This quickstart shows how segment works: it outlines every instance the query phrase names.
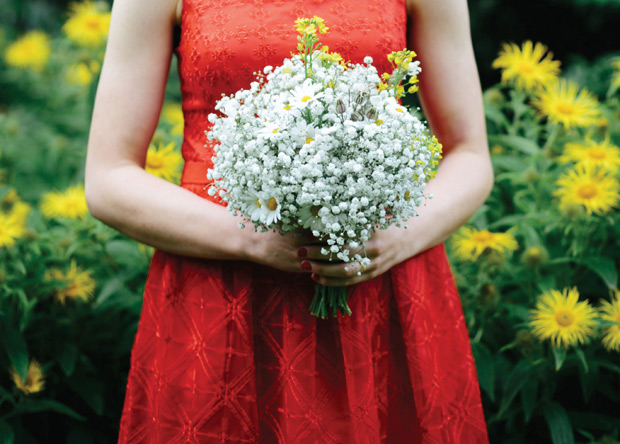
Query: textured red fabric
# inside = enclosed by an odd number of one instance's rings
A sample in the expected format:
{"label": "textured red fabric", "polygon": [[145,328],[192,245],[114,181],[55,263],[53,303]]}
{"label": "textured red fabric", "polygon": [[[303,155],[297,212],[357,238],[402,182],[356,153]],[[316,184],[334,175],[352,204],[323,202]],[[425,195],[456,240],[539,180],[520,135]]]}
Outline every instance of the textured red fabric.
{"label": "textured red fabric", "polygon": [[[327,320],[317,319],[308,313],[315,286],[307,275],[285,273],[252,263],[188,258],[155,251],[145,289],[143,307],[135,340],[120,427],[119,443],[288,443],[377,444],[381,443],[426,444],[488,444],[474,361],[460,301],[442,244],[406,261],[373,280],[349,288],[349,301],[353,316]],[[406,12],[404,0],[184,0],[181,39],[178,51],[185,120],[183,154],[189,166],[181,186],[207,198],[198,163],[208,168],[213,151],[205,146],[206,117],[220,96],[250,85],[253,71],[279,63],[297,46],[293,22],[297,17],[318,15],[324,18],[331,31],[322,40],[354,63],[371,54],[380,70],[389,70],[384,54],[406,47]]]}

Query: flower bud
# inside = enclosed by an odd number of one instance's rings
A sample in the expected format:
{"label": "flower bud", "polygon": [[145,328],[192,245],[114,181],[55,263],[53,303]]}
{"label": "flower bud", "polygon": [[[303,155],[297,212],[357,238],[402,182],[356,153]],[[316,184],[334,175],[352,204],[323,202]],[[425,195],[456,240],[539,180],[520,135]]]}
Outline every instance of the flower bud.
{"label": "flower bud", "polygon": [[336,109],[337,113],[342,114],[346,111],[346,106],[344,102],[340,99],[338,99],[336,103]]}
{"label": "flower bud", "polygon": [[366,113],[366,117],[371,120],[375,120],[377,116],[377,112],[375,108],[370,108]]}

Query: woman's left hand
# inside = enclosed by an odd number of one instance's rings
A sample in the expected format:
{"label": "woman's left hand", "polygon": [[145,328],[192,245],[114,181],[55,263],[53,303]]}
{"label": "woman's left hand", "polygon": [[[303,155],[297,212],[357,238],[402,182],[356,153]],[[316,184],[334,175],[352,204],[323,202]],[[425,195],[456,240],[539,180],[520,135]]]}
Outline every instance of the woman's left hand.
{"label": "woman's left hand", "polygon": [[328,246],[324,244],[315,244],[302,246],[298,250],[298,257],[305,259],[301,262],[302,270],[312,274],[312,278],[317,282],[326,286],[348,286],[369,280],[384,273],[394,266],[413,255],[413,250],[410,240],[411,230],[392,226],[385,230],[377,230],[365,244],[365,254],[372,262],[364,268],[358,261],[346,263],[339,260],[329,261],[327,256],[321,254],[321,249]]}

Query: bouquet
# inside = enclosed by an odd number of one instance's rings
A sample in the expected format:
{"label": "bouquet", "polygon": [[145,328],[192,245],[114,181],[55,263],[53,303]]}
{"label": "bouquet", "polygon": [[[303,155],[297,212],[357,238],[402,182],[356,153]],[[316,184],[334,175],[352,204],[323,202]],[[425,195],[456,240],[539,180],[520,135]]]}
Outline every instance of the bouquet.
{"label": "bouquet", "polygon": [[[274,229],[283,234],[293,231],[309,230],[326,245],[321,251],[329,260],[356,261],[363,267],[371,262],[364,252],[364,245],[376,229],[387,229],[392,223],[402,227],[424,201],[425,185],[433,175],[441,155],[441,146],[419,119],[413,116],[399,100],[406,92],[416,92],[419,62],[413,62],[414,52],[407,49],[387,55],[394,69],[392,73],[378,74],[371,57],[366,57],[363,64],[346,63],[341,56],[320,43],[317,35],[328,31],[322,18],[297,19],[298,51],[276,68],[267,65],[250,86],[218,101],[215,109],[221,113],[208,115],[212,126],[206,136],[218,141],[208,179],[213,181],[208,193],[219,196],[233,214],[241,216],[263,231]],[[316,295],[310,307],[312,314],[324,318],[331,312],[334,316],[351,313],[346,300],[346,287],[327,287],[317,284]]]}

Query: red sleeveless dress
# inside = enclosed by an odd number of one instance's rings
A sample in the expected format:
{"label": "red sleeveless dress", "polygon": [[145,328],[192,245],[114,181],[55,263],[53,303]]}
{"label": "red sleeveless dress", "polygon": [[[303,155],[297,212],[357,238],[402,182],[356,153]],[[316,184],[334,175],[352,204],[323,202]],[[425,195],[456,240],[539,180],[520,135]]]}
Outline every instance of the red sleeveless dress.
{"label": "red sleeveless dress", "polygon": [[[249,262],[194,259],[155,251],[146,285],[143,306],[133,350],[118,443],[146,443],[377,444],[381,443],[426,444],[487,444],[488,440],[475,367],[463,312],[442,244],[413,257],[376,279],[348,288],[352,316],[321,321],[308,313],[315,286],[307,274],[285,273]],[[185,120],[183,187],[208,199],[203,189],[213,149],[205,148],[208,115],[219,97],[250,85],[254,72],[267,65],[278,65],[296,48],[295,18],[322,16],[331,30],[321,40],[352,62],[361,62],[366,55],[372,56],[380,72],[389,71],[386,53],[406,47],[407,16],[404,0],[184,0],[178,56]]]}

